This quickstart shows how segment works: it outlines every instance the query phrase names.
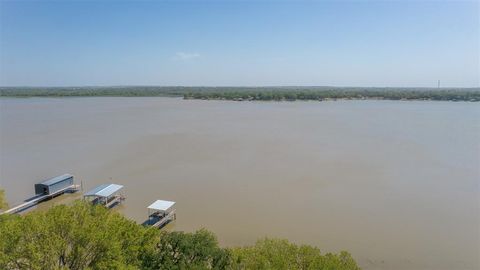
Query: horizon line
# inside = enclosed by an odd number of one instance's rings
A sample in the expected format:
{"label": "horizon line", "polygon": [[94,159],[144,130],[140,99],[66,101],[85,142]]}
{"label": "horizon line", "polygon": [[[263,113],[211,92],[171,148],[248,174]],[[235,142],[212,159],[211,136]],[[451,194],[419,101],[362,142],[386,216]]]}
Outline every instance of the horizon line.
{"label": "horizon line", "polygon": [[426,86],[350,86],[342,86],[320,85],[258,85],[254,86],[242,85],[179,85],[156,85],[150,84],[140,85],[142,84],[129,85],[67,85],[59,86],[37,85],[26,85],[4,86],[0,86],[0,88],[90,88],[95,87],[102,88],[125,87],[174,87],[197,88],[223,88],[221,87],[230,88],[283,88],[294,87],[305,88],[309,87],[342,88],[408,88],[441,89],[471,89],[480,88],[480,86],[468,86],[470,87],[456,86],[441,87],[433,86],[430,87]]}

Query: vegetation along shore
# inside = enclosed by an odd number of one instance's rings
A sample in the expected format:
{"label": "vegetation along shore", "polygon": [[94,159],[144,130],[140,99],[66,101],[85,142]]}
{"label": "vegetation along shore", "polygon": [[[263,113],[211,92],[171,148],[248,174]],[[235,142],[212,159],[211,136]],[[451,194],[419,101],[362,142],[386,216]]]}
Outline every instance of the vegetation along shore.
{"label": "vegetation along shore", "polygon": [[280,101],[313,100],[319,101],[341,99],[412,100],[459,101],[469,101],[473,102],[480,101],[480,88],[375,88],[345,87],[185,87],[177,86],[173,87],[141,86],[116,86],[112,87],[0,87],[0,96],[7,97],[79,97],[102,96],[137,97],[152,97],[156,96],[169,97],[182,97],[186,99],[219,100],[252,101]]}
{"label": "vegetation along shore", "polygon": [[[227,248],[220,247],[214,234],[204,229],[191,233],[161,230],[140,225],[102,206],[94,206],[82,200],[78,200],[71,205],[61,205],[55,206],[46,211],[34,211],[23,216],[7,214],[0,215],[0,269],[153,269],[301,269],[356,270],[360,269],[349,253],[344,251],[337,254],[331,253],[322,254],[318,248],[306,245],[296,245],[285,240],[273,239],[261,239],[251,246]],[[5,207],[3,193],[0,191],[0,206]]]}

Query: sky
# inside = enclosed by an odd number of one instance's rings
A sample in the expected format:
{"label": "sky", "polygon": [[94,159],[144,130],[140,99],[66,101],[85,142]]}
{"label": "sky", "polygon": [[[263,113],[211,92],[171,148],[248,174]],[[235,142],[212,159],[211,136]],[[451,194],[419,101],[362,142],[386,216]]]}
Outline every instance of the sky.
{"label": "sky", "polygon": [[335,1],[84,1],[0,1],[0,86],[98,86],[121,85],[202,86],[314,86],[436,87],[439,79],[442,87],[480,87],[480,1],[438,1]]}

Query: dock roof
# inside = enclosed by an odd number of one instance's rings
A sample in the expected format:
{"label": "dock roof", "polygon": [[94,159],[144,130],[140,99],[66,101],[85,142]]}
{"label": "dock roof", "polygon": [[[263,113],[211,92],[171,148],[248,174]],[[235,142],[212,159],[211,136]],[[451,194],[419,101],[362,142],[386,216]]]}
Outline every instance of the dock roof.
{"label": "dock roof", "polygon": [[62,174],[64,175],[57,176],[53,178],[46,180],[40,183],[42,185],[44,185],[49,186],[62,181],[71,177],[73,177],[73,175],[69,174]]}
{"label": "dock roof", "polygon": [[148,209],[163,211],[166,211],[172,207],[175,203],[176,202],[170,201],[161,200],[157,200],[149,206],[148,205]]}
{"label": "dock roof", "polygon": [[112,195],[118,191],[123,188],[123,185],[113,184],[104,184],[99,186],[85,193],[84,196],[91,196],[104,197],[108,197]]}

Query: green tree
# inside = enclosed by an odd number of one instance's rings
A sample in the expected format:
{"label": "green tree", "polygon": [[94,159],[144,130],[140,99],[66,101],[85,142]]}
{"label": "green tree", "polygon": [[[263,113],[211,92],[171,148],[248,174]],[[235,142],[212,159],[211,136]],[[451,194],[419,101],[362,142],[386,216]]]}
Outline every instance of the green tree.
{"label": "green tree", "polygon": [[56,206],[45,212],[34,212],[23,217],[15,215],[1,215],[0,220],[0,269],[84,269],[88,268],[99,269],[117,269],[136,268],[141,265],[140,257],[156,239],[156,230],[149,230],[127,219],[100,206],[92,206],[82,201],[78,201],[71,206]]}
{"label": "green tree", "polygon": [[318,248],[305,245],[298,246],[285,240],[273,239],[264,239],[258,241],[254,246],[235,248],[231,249],[232,257],[233,269],[283,269],[287,270],[302,269],[337,270],[360,270],[348,252],[344,252],[337,254],[328,253],[323,256]]}
{"label": "green tree", "polygon": [[161,233],[160,240],[155,250],[144,258],[143,269],[226,269],[230,262],[230,255],[228,251],[219,247],[216,237],[209,231],[203,229],[194,233],[174,232],[168,232],[164,231]]}
{"label": "green tree", "polygon": [[8,207],[8,203],[6,202],[5,193],[3,189],[0,189],[0,210],[6,210]]}

